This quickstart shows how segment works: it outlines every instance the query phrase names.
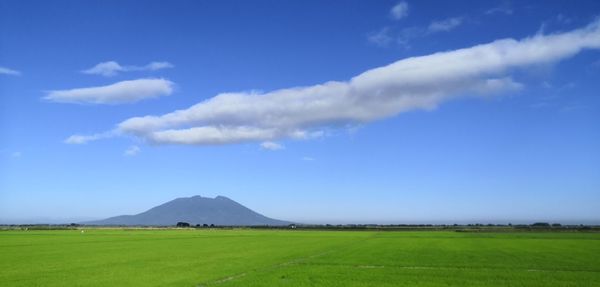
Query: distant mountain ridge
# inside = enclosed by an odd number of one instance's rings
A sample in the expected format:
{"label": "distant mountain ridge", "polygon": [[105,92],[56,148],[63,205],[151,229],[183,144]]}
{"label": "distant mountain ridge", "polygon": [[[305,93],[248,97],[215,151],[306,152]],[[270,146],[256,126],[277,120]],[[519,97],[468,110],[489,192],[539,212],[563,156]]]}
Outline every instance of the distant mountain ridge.
{"label": "distant mountain ridge", "polygon": [[211,224],[223,226],[257,226],[261,225],[278,226],[292,224],[290,222],[269,218],[258,213],[224,196],[219,196],[212,198],[197,196],[185,198],[178,198],[135,215],[123,215],[109,218],[102,220],[83,222],[83,224],[92,225],[161,226],[169,226],[174,225],[178,222],[186,222],[192,225],[201,224]]}

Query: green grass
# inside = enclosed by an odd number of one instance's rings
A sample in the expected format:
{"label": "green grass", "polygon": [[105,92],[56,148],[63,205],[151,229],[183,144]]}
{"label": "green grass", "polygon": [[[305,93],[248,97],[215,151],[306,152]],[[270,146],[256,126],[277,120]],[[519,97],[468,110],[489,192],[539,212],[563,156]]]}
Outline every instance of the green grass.
{"label": "green grass", "polygon": [[489,233],[421,232],[328,231],[208,230],[115,230],[90,229],[83,234],[76,230],[48,231],[0,231],[0,286],[600,286],[600,233]]}

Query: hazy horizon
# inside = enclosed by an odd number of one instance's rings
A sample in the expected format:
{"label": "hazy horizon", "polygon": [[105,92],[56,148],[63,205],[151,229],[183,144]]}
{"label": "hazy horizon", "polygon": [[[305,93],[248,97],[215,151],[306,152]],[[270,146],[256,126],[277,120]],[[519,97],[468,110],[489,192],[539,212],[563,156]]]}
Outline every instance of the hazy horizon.
{"label": "hazy horizon", "polygon": [[600,22],[600,1],[517,1],[243,1],[148,1],[141,5],[135,1],[24,1],[0,1],[0,223],[37,220],[81,221],[141,212],[179,197],[224,195],[270,218],[307,223],[399,223],[532,223],[538,221],[569,223],[600,224]]}
{"label": "hazy horizon", "polygon": [[[299,218],[294,219],[288,218],[274,218],[302,224],[397,224],[531,224],[537,222],[568,224],[600,225],[600,220],[580,218],[541,218],[519,219],[515,218],[511,219],[503,218],[466,218],[444,219],[440,218],[422,219],[396,219],[388,218],[384,220],[363,218],[356,219],[344,218],[311,218],[310,216],[303,219]],[[93,217],[79,216],[62,218],[50,217],[26,218],[0,218],[0,224],[62,224],[79,223],[87,221],[93,221],[121,215],[134,215],[145,211],[156,206],[150,206],[147,208],[136,212],[130,213],[114,214],[101,217]],[[261,213],[260,211],[254,210],[263,215],[270,217],[270,215]],[[245,207],[253,209],[250,205]]]}

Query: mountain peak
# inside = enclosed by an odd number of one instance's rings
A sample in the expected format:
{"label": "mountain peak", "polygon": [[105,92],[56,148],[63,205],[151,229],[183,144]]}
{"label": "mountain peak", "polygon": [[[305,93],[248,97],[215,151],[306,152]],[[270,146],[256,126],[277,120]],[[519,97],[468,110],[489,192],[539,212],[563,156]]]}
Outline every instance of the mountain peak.
{"label": "mountain peak", "polygon": [[195,196],[186,197],[182,197],[177,199],[185,200],[194,199],[192,200],[203,199],[214,200],[219,199],[224,200],[222,199],[232,200],[224,196],[219,195],[213,198],[209,197],[204,197],[200,195],[193,195]]}
{"label": "mountain peak", "polygon": [[114,217],[103,220],[88,222],[84,222],[84,224],[97,225],[129,225],[152,226],[167,226],[174,225],[178,222],[187,222],[193,225],[200,224],[212,224],[224,226],[245,226],[268,225],[274,226],[279,225],[287,225],[291,223],[289,222],[273,219],[262,215],[224,196],[219,195],[214,198],[204,197],[197,195],[196,196],[186,197],[176,199],[155,207],[136,215],[127,215]]}

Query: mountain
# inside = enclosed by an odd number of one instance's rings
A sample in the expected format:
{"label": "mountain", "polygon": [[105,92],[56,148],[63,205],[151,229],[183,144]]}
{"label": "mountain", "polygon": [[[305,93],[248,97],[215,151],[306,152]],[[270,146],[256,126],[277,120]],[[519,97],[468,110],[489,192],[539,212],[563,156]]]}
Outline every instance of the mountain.
{"label": "mountain", "polygon": [[103,220],[83,222],[83,224],[92,225],[128,225],[151,226],[168,226],[175,225],[179,222],[186,222],[192,225],[201,224],[212,224],[220,226],[250,226],[263,225],[278,226],[291,224],[287,222],[266,217],[224,196],[218,196],[214,198],[210,198],[197,196],[186,198],[179,198],[155,207],[136,215],[125,215],[108,218]]}

